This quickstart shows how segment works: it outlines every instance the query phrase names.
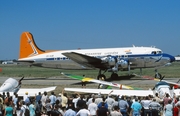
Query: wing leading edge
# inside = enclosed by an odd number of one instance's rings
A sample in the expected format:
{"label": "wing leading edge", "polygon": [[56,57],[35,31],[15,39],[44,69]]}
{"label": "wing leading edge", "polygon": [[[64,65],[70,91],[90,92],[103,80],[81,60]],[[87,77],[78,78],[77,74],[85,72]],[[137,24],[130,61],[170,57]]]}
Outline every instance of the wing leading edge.
{"label": "wing leading edge", "polygon": [[132,96],[136,95],[137,96],[144,96],[153,95],[153,91],[151,90],[117,90],[113,89],[115,90],[111,89],[113,90],[105,89],[89,89],[85,88],[87,89],[77,88],[66,88],[63,90],[68,91],[78,92],[89,93],[93,93],[100,94],[98,93],[103,94],[107,94],[111,93],[113,95],[121,95]]}
{"label": "wing leading edge", "polygon": [[25,94],[27,91],[29,96],[34,96],[38,94],[39,92],[44,93],[45,91],[48,92],[52,91],[56,89],[56,86],[52,86],[54,87],[40,88],[23,88],[19,90],[17,94],[19,95],[17,96],[21,96],[25,95]]}
{"label": "wing leading edge", "polygon": [[106,63],[103,63],[101,59],[98,58],[85,55],[74,52],[67,52],[65,53],[61,53],[64,55],[74,61],[82,65],[90,67],[103,69],[107,69],[107,67]]}

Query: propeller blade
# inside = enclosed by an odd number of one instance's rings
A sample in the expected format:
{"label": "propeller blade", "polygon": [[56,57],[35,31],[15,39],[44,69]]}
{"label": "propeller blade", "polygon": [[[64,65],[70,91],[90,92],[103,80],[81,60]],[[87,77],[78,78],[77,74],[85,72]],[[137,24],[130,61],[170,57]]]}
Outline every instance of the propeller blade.
{"label": "propeller blade", "polygon": [[24,75],[19,81],[20,82],[24,79]]}

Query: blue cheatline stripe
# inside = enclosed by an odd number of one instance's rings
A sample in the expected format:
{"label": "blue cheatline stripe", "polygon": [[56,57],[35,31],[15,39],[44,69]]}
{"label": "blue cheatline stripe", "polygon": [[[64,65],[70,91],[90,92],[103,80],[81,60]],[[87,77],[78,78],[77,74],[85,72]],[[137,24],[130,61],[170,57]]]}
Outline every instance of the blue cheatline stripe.
{"label": "blue cheatline stripe", "polygon": [[[127,55],[128,54],[124,55],[116,55],[111,57],[119,57],[121,59],[128,58],[126,59],[131,58],[138,58],[143,59],[147,57],[151,57],[149,58],[152,59],[158,57],[158,58],[161,57],[161,58],[166,57],[170,57],[168,58],[173,57],[171,55],[163,53],[164,54],[146,54],[132,55],[133,54]],[[71,60],[69,58],[65,57],[58,57],[56,58],[46,58],[46,60],[51,60],[49,61],[58,60]],[[99,58],[103,57],[105,56],[93,56]]]}

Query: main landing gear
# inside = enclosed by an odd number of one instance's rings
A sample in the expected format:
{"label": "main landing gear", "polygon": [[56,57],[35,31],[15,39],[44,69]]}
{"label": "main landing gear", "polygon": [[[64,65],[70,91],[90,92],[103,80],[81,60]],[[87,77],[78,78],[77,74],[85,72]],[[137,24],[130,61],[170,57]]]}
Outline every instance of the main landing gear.
{"label": "main landing gear", "polygon": [[[103,74],[101,74],[101,70],[100,70],[98,75],[97,78],[99,80],[106,80],[106,76]],[[110,79],[113,79],[111,80],[116,79],[118,78],[118,74],[113,72],[110,77]],[[106,72],[105,70],[104,74]]]}

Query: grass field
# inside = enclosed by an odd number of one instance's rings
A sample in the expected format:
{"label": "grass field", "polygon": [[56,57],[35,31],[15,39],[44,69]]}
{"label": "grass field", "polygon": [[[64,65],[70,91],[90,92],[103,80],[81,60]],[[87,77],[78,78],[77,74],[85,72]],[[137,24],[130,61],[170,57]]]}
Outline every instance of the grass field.
{"label": "grass field", "polygon": [[[87,76],[96,78],[97,74],[98,74],[98,70],[71,70],[53,69],[48,68],[34,67],[30,67],[23,65],[9,65],[11,64],[2,65],[1,63],[0,68],[1,68],[0,77],[20,77],[24,76],[27,77],[53,77],[60,76],[60,72],[63,72],[77,75],[81,75],[85,74]],[[179,78],[180,74],[180,62],[175,62],[171,65],[166,67],[159,68],[158,71],[160,73],[163,75],[164,75],[169,78]],[[142,71],[142,75],[145,75],[154,76],[154,68],[149,68],[147,69],[143,69]],[[120,76],[124,75],[128,75],[128,71],[119,71],[118,74]],[[140,72],[140,70],[138,69],[134,70],[131,70],[131,73],[135,73],[139,74]],[[108,72],[107,72],[104,74],[108,77],[112,74]]]}

